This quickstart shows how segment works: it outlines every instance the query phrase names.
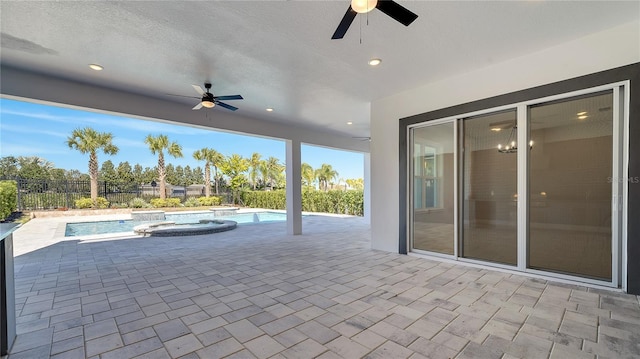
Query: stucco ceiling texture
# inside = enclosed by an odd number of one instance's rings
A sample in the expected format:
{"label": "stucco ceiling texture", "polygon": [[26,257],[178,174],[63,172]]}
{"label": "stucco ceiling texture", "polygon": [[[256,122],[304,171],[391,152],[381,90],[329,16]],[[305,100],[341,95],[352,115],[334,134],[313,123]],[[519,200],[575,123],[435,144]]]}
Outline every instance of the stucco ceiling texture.
{"label": "stucco ceiling texture", "polygon": [[[192,2],[185,1],[57,2],[1,1],[2,64],[122,91],[143,94],[173,102],[178,106],[193,107],[199,100],[170,96],[166,94],[195,95],[191,85],[212,81],[215,95],[241,94],[246,100],[232,102],[243,116],[330,130],[352,136],[368,136],[370,107],[372,101],[404,90],[521,56],[638,19],[640,15],[640,2],[558,2],[554,1],[460,2],[404,1],[399,3],[420,16],[411,26],[405,27],[378,10],[358,15],[343,40],[331,40],[331,36],[349,5],[349,1],[226,1]],[[373,57],[382,59],[382,64],[374,69],[366,63]],[[105,66],[101,73],[88,69],[90,62]],[[265,112],[266,107],[274,108],[275,112]],[[218,107],[210,111],[227,111]]]}

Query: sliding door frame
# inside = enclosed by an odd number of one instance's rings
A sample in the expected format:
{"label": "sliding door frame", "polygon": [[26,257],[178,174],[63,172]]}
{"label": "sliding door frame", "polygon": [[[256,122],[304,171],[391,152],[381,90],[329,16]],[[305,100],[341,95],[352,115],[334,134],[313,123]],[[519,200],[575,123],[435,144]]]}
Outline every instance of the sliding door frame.
{"label": "sliding door frame", "polygon": [[458,188],[458,181],[454,180],[454,217],[453,229],[454,236],[453,255],[423,250],[414,248],[414,227],[413,222],[415,206],[414,205],[414,167],[414,130],[416,129],[435,126],[444,124],[453,123],[454,129],[452,134],[453,138],[453,157],[454,179],[457,179],[458,173],[458,163],[457,159],[458,155],[458,140],[456,134],[458,130],[457,123],[454,118],[445,118],[416,124],[407,127],[407,151],[408,155],[407,168],[407,186],[411,190],[407,191],[406,224],[407,231],[406,242],[406,249],[410,252],[449,259],[455,259],[458,255],[458,245],[457,247],[458,232],[457,228],[458,224],[457,208]]}
{"label": "sliding door frame", "polygon": [[[626,218],[627,206],[627,197],[620,198],[622,186],[628,186],[627,176],[628,172],[628,162],[622,163],[623,154],[628,152],[628,143],[621,132],[622,127],[628,129],[629,113],[622,108],[620,93],[629,88],[629,81],[622,81],[613,83],[521,102],[517,105],[525,107],[525,126],[528,126],[527,115],[527,109],[531,106],[559,100],[568,100],[574,97],[593,94],[604,91],[613,91],[613,148],[611,182],[612,190],[611,207],[612,225],[611,252],[612,277],[610,281],[601,280],[566,274],[528,268],[528,263],[525,264],[524,272],[573,281],[618,288],[621,284],[621,272],[626,274],[626,266],[621,268],[620,257],[626,257],[625,253],[620,250],[626,246],[627,237],[621,230],[621,218]],[[518,190],[524,189],[523,202],[519,207],[528,208],[529,195],[527,166],[522,168],[519,162],[519,173],[524,172],[521,184],[520,177]],[[528,144],[528,127],[523,127],[523,131],[519,129],[519,141],[525,139]],[[525,246],[524,250],[526,255],[528,228],[519,228],[527,231],[524,238],[519,238],[519,245],[524,242]],[[525,157],[527,162],[529,157],[528,152],[524,151],[518,156]],[[525,222],[525,226],[529,224],[528,217],[520,220]],[[621,147],[626,142],[626,148]],[[518,268],[522,267],[518,262]],[[521,196],[519,192],[519,200]]]}
{"label": "sliding door frame", "polygon": [[[410,124],[406,127],[408,164],[406,168],[407,188],[406,226],[407,230],[406,242],[408,251],[422,255],[447,258],[456,261],[526,273],[545,278],[552,278],[608,287],[620,287],[626,291],[627,281],[627,232],[628,216],[629,154],[629,121],[630,81],[626,80],[582,89],[459,114],[438,119]],[[518,193],[517,210],[517,265],[513,266],[474,259],[460,257],[461,236],[459,236],[461,219],[461,187],[459,162],[460,154],[458,122],[467,118],[516,108],[518,133],[517,140],[521,148],[526,148],[529,141],[529,107],[559,100],[569,99],[573,97],[598,93],[604,91],[613,91],[613,137],[611,214],[612,218],[611,255],[612,274],[611,281],[605,281],[578,276],[528,268],[528,256],[529,212],[529,151],[517,151],[517,189]],[[413,129],[422,128],[450,122],[454,123],[454,217],[454,255],[449,255],[413,249],[413,213],[414,209],[413,152]]]}

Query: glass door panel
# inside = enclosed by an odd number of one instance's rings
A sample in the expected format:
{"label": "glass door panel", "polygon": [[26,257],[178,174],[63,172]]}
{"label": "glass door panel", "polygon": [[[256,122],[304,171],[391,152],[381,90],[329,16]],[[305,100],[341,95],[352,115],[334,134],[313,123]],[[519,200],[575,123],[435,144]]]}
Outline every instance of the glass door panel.
{"label": "glass door panel", "polygon": [[517,266],[517,144],[516,109],[508,111],[468,118],[461,121],[461,135],[463,147],[462,174],[462,243],[461,257],[476,259]]}
{"label": "glass door panel", "polygon": [[612,276],[612,174],[613,152],[613,94],[609,92],[529,107],[529,138],[533,143],[529,156],[529,214],[528,267],[548,271],[610,281]]}
{"label": "glass door panel", "polygon": [[453,255],[454,251],[454,192],[455,188],[454,165],[454,122],[445,123],[412,129],[412,160],[410,177],[412,180],[413,202],[411,219],[412,223],[412,248],[414,249]]}

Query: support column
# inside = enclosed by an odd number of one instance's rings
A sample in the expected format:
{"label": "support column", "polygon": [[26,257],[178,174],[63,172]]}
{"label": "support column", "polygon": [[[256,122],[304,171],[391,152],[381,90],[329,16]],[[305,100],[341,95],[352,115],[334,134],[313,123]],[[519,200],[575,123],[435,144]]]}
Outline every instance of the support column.
{"label": "support column", "polygon": [[364,194],[363,192],[364,197],[363,202],[364,200],[364,219],[367,224],[371,224],[371,183],[370,179],[371,175],[370,166],[370,153],[364,153],[364,167],[363,165],[364,171]]}
{"label": "support column", "polygon": [[302,208],[301,175],[301,144],[299,140],[286,140],[286,200],[287,222],[287,233],[291,235],[298,235],[302,234]]}

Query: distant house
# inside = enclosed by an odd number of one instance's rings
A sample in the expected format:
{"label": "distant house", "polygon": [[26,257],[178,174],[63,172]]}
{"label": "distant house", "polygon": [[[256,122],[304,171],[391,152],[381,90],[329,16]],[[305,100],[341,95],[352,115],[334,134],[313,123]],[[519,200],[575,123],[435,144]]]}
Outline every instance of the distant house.
{"label": "distant house", "polygon": [[[183,186],[172,185],[168,183],[166,185],[166,197],[197,197],[204,196],[205,192],[205,185],[201,184],[196,184],[188,186],[187,187]],[[143,184],[140,188],[142,196],[159,196],[159,186],[156,185],[155,187],[150,184]]]}
{"label": "distant house", "polygon": [[189,197],[194,196],[198,197],[206,195],[205,194],[205,188],[206,186],[202,184],[194,184],[186,187],[186,195]]}

